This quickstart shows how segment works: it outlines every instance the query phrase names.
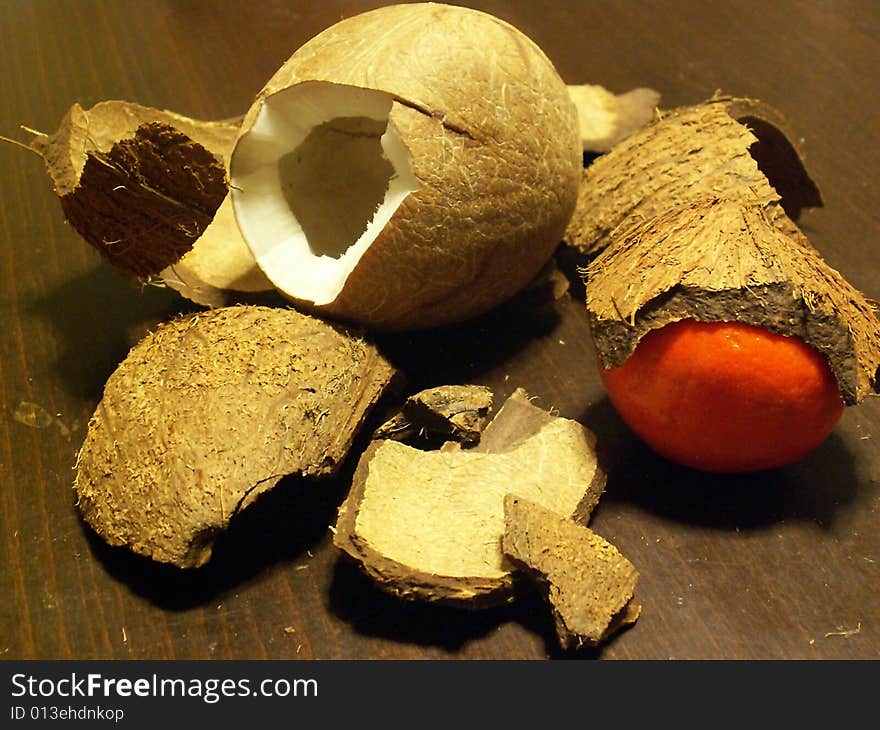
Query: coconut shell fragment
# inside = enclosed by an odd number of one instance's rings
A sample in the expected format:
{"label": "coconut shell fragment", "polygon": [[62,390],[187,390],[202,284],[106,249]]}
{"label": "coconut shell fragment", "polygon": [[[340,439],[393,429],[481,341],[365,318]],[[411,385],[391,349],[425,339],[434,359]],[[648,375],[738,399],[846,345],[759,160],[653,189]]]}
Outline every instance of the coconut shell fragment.
{"label": "coconut shell fragment", "polygon": [[555,416],[532,404],[523,390],[518,390],[508,399],[484,432],[479,445],[465,450],[458,444],[435,451],[422,451],[392,440],[374,441],[360,458],[349,496],[340,508],[333,543],[360,563],[364,570],[384,589],[403,598],[452,604],[475,608],[507,602],[514,598],[513,570],[500,549],[504,527],[504,496],[512,491],[585,524],[604,489],[605,478],[596,460],[594,436],[577,422]]}
{"label": "coconut shell fragment", "polygon": [[587,255],[595,255],[612,242],[620,230],[706,197],[741,196],[746,190],[766,212],[768,219],[788,232],[796,230],[794,223],[802,208],[822,206],[821,194],[806,169],[802,154],[787,132],[787,124],[781,114],[770,106],[756,100],[717,96],[707,102],[663,113],[657,120],[623,140],[607,154],[598,158],[584,170],[577,205],[565,234],[566,243]]}
{"label": "coconut shell fragment", "polygon": [[507,494],[504,500],[505,525],[502,546],[505,555],[545,586],[555,620],[558,638],[563,648],[599,645],[620,629],[635,622],[640,614],[640,606],[632,600],[639,576],[635,567],[610,543],[592,530],[525,498]]}
{"label": "coconut shell fragment", "polygon": [[599,358],[605,369],[621,364],[634,350],[644,333],[668,323],[688,318],[706,321],[736,321],[766,328],[779,334],[798,337],[824,355],[836,379],[845,403],[851,405],[880,390],[880,322],[867,299],[808,244],[802,234],[791,234],[774,225],[769,213],[754,198],[730,198],[696,200],[620,232],[620,238],[593,260],[586,271],[588,315]]}
{"label": "coconut shell fragment", "polygon": [[52,135],[36,135],[29,146],[42,156],[68,223],[118,270],[138,280],[160,280],[197,303],[218,306],[227,302],[229,291],[264,291],[272,288],[249,253],[232,216],[226,179],[226,161],[236,137],[240,120],[210,122],[193,119],[171,112],[122,101],[104,101],[87,110],[74,103]]}
{"label": "coconut shell fragment", "polygon": [[410,396],[399,410],[374,433],[374,438],[387,438],[414,444],[440,439],[472,445],[478,442],[481,434],[489,422],[489,412],[492,405],[493,395],[490,389],[476,385],[444,385],[424,390]]}
{"label": "coconut shell fragment", "polygon": [[260,270],[241,236],[232,211],[231,200],[227,194],[213,218],[191,249],[178,260],[160,271],[156,278],[191,301],[209,307],[220,307],[235,303],[241,298],[241,294],[261,293],[274,291],[271,283]]}
{"label": "coconut shell fragment", "polygon": [[655,118],[660,99],[659,92],[646,88],[636,88],[622,94],[616,95],[598,84],[568,85],[568,91],[578,111],[579,127],[582,145],[584,152],[603,153],[610,151],[616,144],[645,126]]}
{"label": "coconut shell fragment", "polygon": [[136,553],[184,568],[201,566],[210,558],[213,542],[233,517],[288,474],[317,478],[332,475],[346,457],[357,429],[394,377],[394,369],[370,343],[353,333],[288,309],[248,306],[214,309],[195,316],[180,317],[160,327],[135,346],[107,382],[102,399],[91,419],[76,465],[75,488],[78,506],[86,522],[109,544],[126,546]]}

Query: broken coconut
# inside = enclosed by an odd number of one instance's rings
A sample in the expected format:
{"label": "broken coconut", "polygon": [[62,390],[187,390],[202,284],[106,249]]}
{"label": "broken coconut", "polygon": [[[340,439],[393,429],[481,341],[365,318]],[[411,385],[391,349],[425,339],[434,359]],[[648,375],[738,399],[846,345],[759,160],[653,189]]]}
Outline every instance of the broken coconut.
{"label": "broken coconut", "polygon": [[126,546],[136,553],[181,567],[196,567],[208,561],[214,540],[232,518],[289,473],[316,478],[333,474],[347,454],[358,427],[393,378],[393,369],[373,346],[353,333],[291,310],[252,306],[235,306],[179,318],[162,326],[136,345],[107,382],[76,462],[75,488],[78,506],[86,522],[109,544]]}
{"label": "broken coconut", "polygon": [[845,404],[852,405],[880,389],[880,323],[869,302],[808,244],[802,234],[790,234],[777,226],[759,198],[731,196],[696,200],[618,232],[619,237],[591,262],[586,272],[588,315],[600,362],[605,369],[620,365],[635,349],[641,338],[649,331],[675,321],[690,318],[705,321],[737,321],[803,340],[824,355],[837,381]]}
{"label": "broken coconut", "polygon": [[229,292],[257,292],[273,288],[259,270],[235,223],[226,181],[226,161],[238,133],[239,120],[212,122],[196,120],[171,112],[122,101],[104,101],[87,110],[74,103],[53,135],[36,134],[29,146],[43,158],[68,223],[115,267],[138,280],[164,283],[198,304],[218,306],[229,302]]}
{"label": "broken coconut", "polygon": [[504,497],[512,492],[585,524],[604,489],[605,480],[594,451],[595,437],[578,422],[554,416],[532,404],[524,391],[517,389],[486,428],[478,445],[468,450],[455,443],[438,451],[422,451],[392,440],[374,441],[360,458],[349,495],[340,508],[333,543],[355,559],[381,587],[401,597],[479,607],[513,600],[513,572],[500,547],[504,528]]}
{"label": "broken coconut", "polygon": [[433,442],[436,438],[471,445],[478,443],[481,434],[489,422],[488,415],[492,405],[493,394],[487,387],[475,385],[445,385],[423,390],[409,397],[396,413],[376,430],[373,438],[380,439],[387,438],[412,444],[416,442]]}
{"label": "broken coconut", "polygon": [[564,236],[567,244],[588,255],[596,255],[619,234],[620,230],[688,204],[691,200],[724,195],[728,190],[739,196],[747,189],[774,224],[791,233],[797,230],[794,222],[804,207],[822,206],[821,194],[806,170],[803,159],[781,114],[768,105],[756,100],[717,96],[707,102],[664,113],[654,122],[623,140],[607,154],[598,158],[584,170],[577,205]]}
{"label": "broken coconut", "polygon": [[299,48],[260,92],[245,119],[230,162],[233,207],[243,235],[264,273],[283,294],[306,308],[380,329],[401,330],[453,323],[484,312],[520,291],[553,255],[574,207],[583,164],[576,109],[553,65],[533,42],[509,24],[477,10],[432,3],[417,3],[379,8],[338,22]]}
{"label": "broken coconut", "polygon": [[545,586],[556,624],[557,635],[563,648],[599,645],[620,629],[635,622],[640,615],[640,606],[632,601],[639,575],[634,566],[613,545],[590,529],[525,498],[507,494],[504,500],[505,525],[502,546],[504,554]]}

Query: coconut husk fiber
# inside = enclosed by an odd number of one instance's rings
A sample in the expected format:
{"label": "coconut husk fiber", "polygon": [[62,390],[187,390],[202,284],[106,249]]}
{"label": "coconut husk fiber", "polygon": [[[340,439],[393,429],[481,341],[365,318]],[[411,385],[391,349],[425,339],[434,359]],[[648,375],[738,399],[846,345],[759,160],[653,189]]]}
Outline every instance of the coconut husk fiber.
{"label": "coconut husk fiber", "polygon": [[517,390],[505,403],[483,433],[479,444],[468,450],[455,443],[436,451],[423,451],[392,440],[374,441],[360,458],[349,495],[340,508],[333,543],[358,562],[367,574],[383,589],[402,598],[477,608],[509,602],[515,597],[512,568],[500,549],[504,526],[504,495],[514,492],[585,524],[604,489],[605,479],[594,450],[595,437],[579,423],[553,415],[531,403],[525,391]]}
{"label": "coconut husk fiber", "polygon": [[586,271],[587,288],[586,299],[592,334],[601,364],[607,369],[619,365],[631,354],[645,332],[688,317],[704,321],[738,321],[799,338],[824,355],[838,383],[845,404],[854,405],[880,388],[880,323],[869,301],[798,234],[779,229],[760,200],[752,197],[727,197],[696,200],[618,232],[619,238],[592,261]]}
{"label": "coconut husk fiber", "polygon": [[186,568],[200,566],[210,558],[213,542],[233,518],[290,473],[316,479],[336,473],[364,419],[393,379],[395,371],[376,348],[357,334],[289,309],[239,305],[178,318],[157,328],[134,348],[108,380],[77,459],[75,481],[76,501],[86,522],[110,545],[124,546],[154,560]]}
{"label": "coconut husk fiber", "polygon": [[740,195],[747,190],[773,223],[786,230],[795,230],[794,222],[803,208],[821,206],[822,198],[805,165],[804,159],[782,115],[772,107],[757,100],[717,96],[706,102],[661,113],[656,120],[618,143],[609,153],[598,158],[584,170],[576,208],[565,233],[566,244],[591,257],[611,243],[619,231],[641,221],[646,221],[698,199],[730,193]]}
{"label": "coconut husk fiber", "polygon": [[558,639],[563,648],[599,645],[617,631],[636,622],[642,608],[632,600],[640,573],[617,548],[592,530],[525,498],[507,494],[504,500],[505,524],[502,546],[503,553],[544,586],[554,616]]}
{"label": "coconut husk fiber", "polygon": [[197,304],[219,307],[235,299],[229,292],[260,292],[273,288],[256,265],[235,224],[226,177],[227,164],[241,120],[204,121],[130,102],[113,100],[98,103],[88,110],[74,103],[52,135],[36,134],[29,146],[42,156],[68,223],[119,272],[135,280],[166,284]]}
{"label": "coconut husk fiber", "polygon": [[227,193],[223,155],[230,150],[237,132],[236,124],[195,122],[170,112],[124,102],[108,101],[87,110],[74,103],[52,135],[36,136],[30,146],[42,155],[69,224],[114,265],[142,279],[156,274],[181,258],[207,227]]}

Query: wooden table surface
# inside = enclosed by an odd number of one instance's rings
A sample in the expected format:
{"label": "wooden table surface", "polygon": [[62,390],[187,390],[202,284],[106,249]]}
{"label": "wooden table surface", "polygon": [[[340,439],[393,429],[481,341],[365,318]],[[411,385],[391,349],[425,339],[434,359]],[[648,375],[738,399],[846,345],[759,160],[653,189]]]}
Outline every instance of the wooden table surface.
{"label": "wooden table surface", "polygon": [[[190,307],[170,290],[132,288],[66,224],[39,157],[9,144],[0,148],[0,658],[116,658],[487,659],[598,658],[859,659],[880,657],[880,400],[850,408],[827,443],[796,465],[766,474],[723,478],[680,469],[653,455],[628,432],[602,392],[578,290],[555,302],[516,301],[474,322],[445,331],[383,338],[382,342],[418,386],[469,381],[493,386],[499,401],[518,386],[595,431],[610,479],[592,526],[636,563],[643,614],[637,624],[598,651],[558,652],[550,615],[538,597],[479,613],[400,602],[380,591],[331,545],[328,528],[349,485],[345,475],[330,483],[308,484],[290,478],[238,519],[205,569],[184,573],[106,546],[80,522],[71,489],[75,456],[108,376],[148,328]],[[716,91],[756,97],[780,108],[798,134],[826,205],[803,215],[801,226],[831,264],[871,298],[880,299],[880,96],[880,5],[869,0],[809,1],[590,0],[547,3],[488,1],[466,3],[512,22],[543,47],[567,83],[597,83],[617,92],[644,85],[661,91],[663,107],[698,102]],[[300,44],[334,21],[382,3],[336,0],[326,2],[203,0],[1,0],[0,5],[0,135],[25,140],[19,125],[51,132],[70,104],[122,98],[204,119],[240,115],[267,78]]]}

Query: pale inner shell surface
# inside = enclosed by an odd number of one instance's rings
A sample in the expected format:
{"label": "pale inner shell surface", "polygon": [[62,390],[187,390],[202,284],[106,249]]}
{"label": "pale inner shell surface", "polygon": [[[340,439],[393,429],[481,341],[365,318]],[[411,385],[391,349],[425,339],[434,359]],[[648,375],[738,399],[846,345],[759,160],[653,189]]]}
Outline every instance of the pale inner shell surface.
{"label": "pale inner shell surface", "polygon": [[237,207],[237,220],[258,262],[276,286],[321,306],[336,300],[354,266],[409,193],[420,187],[412,171],[410,154],[389,118],[393,99],[388,93],[312,80],[274,94],[272,103],[263,105],[249,134],[240,141],[237,159],[247,159],[247,166],[237,169],[234,189],[247,190],[248,204]]}

